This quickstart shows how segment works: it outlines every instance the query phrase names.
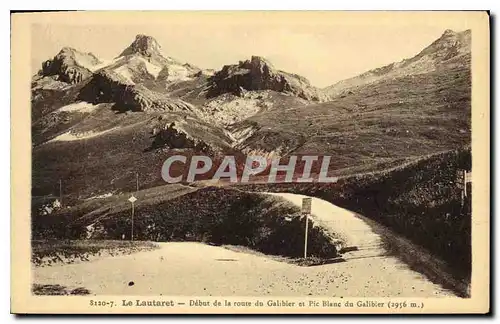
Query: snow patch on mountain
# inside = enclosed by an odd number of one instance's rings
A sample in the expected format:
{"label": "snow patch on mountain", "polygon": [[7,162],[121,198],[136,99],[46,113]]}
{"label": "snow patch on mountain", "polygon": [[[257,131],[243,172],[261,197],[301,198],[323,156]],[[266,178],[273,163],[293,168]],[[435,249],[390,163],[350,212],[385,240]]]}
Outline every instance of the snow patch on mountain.
{"label": "snow patch on mountain", "polygon": [[47,143],[55,141],[74,141],[88,139],[100,136],[118,129],[118,127],[115,127],[110,129],[98,132],[90,131],[82,133],[73,133],[70,131],[61,134],[47,142]]}
{"label": "snow patch on mountain", "polygon": [[116,58],[115,60],[108,60],[100,59],[101,63],[91,66],[85,67],[88,69],[93,72],[97,71],[105,67],[115,63],[116,62]]}
{"label": "snow patch on mountain", "polygon": [[90,103],[86,102],[77,102],[79,103],[75,103],[68,105],[64,106],[58,109],[57,112],[75,112],[86,113],[90,113],[97,109],[100,105],[94,105]]}
{"label": "snow patch on mountain", "polygon": [[125,65],[123,65],[114,70],[114,72],[118,73],[118,74],[132,84],[135,84],[133,80],[132,79],[132,74],[130,71],[129,67]]}
{"label": "snow patch on mountain", "polygon": [[190,76],[191,72],[189,69],[182,65],[172,64],[167,67],[168,71],[168,75],[167,80],[170,81],[184,81],[192,79]]}
{"label": "snow patch on mountain", "polygon": [[203,118],[205,120],[218,125],[225,126],[241,121],[261,111],[269,109],[274,105],[269,99],[268,93],[263,92],[257,93],[247,92],[243,97],[239,97],[232,94],[224,94],[210,100],[204,105],[200,107],[199,113]]}
{"label": "snow patch on mountain", "polygon": [[162,67],[155,65],[145,60],[145,59],[141,57],[137,58],[137,59],[144,63],[146,67],[148,73],[154,77],[156,79],[162,69]]}
{"label": "snow patch on mountain", "polygon": [[78,51],[75,50],[73,54],[74,55],[74,59],[76,64],[93,72],[101,67],[105,66],[110,63],[99,59],[89,53],[82,53]]}

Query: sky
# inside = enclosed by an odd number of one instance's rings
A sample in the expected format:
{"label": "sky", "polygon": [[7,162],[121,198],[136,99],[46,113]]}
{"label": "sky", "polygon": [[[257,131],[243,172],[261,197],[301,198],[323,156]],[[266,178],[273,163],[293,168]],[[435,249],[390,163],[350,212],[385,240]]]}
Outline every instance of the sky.
{"label": "sky", "polygon": [[220,69],[225,64],[235,64],[254,55],[264,56],[278,69],[304,76],[315,86],[325,87],[375,68],[413,56],[437,39],[447,29],[461,31],[466,29],[468,23],[462,19],[446,17],[412,16],[387,16],[377,19],[360,14],[338,15],[324,13],[320,15],[308,14],[287,16],[268,13],[240,15],[230,14],[166,14],[162,16],[136,13],[133,20],[113,16],[111,20],[103,16],[77,16],[73,18],[56,16],[60,19],[42,19],[33,24],[31,30],[31,70],[34,75],[40,68],[42,62],[55,56],[63,46],[69,46],[85,52],[91,52],[101,59],[113,59],[132,42],[137,34],[153,36],[162,47],[164,53],[183,62],[191,63],[201,68]]}

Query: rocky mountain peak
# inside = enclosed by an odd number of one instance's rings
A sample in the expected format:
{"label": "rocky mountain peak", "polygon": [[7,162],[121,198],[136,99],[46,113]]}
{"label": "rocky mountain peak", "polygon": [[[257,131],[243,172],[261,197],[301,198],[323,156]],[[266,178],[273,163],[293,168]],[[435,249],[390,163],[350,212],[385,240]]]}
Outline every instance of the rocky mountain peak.
{"label": "rocky mountain peak", "polygon": [[449,36],[456,35],[456,32],[450,29],[446,29],[443,34],[442,36]]}
{"label": "rocky mountain peak", "polygon": [[225,93],[232,93],[239,96],[246,90],[250,91],[257,90],[270,90],[278,92],[288,93],[307,100],[321,101],[325,99],[319,91],[310,85],[308,80],[303,77],[285,72],[275,69],[269,61],[259,56],[252,56],[250,60],[241,61],[237,64],[231,65],[226,65],[211,78],[212,83],[208,94],[210,97],[219,95]]}
{"label": "rocky mountain peak", "polygon": [[464,37],[462,36],[466,36],[467,33],[471,31],[469,30],[467,30],[463,32],[456,32],[450,29],[447,29],[441,36],[436,42],[441,41],[443,41],[451,39],[459,39]]}
{"label": "rocky mountain peak", "polygon": [[429,46],[422,51],[417,57],[420,57],[424,55],[431,55],[435,58],[443,58],[448,59],[454,56],[461,54],[469,53],[470,51],[471,38],[470,37],[470,29],[462,32],[456,32],[452,30],[448,29],[442,34],[442,36],[435,41]]}
{"label": "rocky mountain peak", "polygon": [[74,48],[70,47],[64,47],[59,51],[58,55],[71,55],[73,54],[78,51]]}
{"label": "rocky mountain peak", "polygon": [[[95,65],[101,62],[93,53],[87,52],[89,53],[82,52],[72,47],[64,46],[58,53],[55,58],[65,60],[69,63],[77,65],[84,67],[89,64]],[[82,62],[82,60],[89,61],[87,62]]]}
{"label": "rocky mountain peak", "polygon": [[157,55],[161,55],[160,53],[161,47],[154,37],[141,34],[138,34],[135,39],[119,56],[125,56],[129,55],[138,54],[148,57]]}
{"label": "rocky mountain peak", "polygon": [[274,70],[274,67],[271,62],[264,58],[259,56],[252,56],[251,59],[241,63],[240,65],[244,68],[246,68],[262,70],[266,68],[269,70]]}
{"label": "rocky mountain peak", "polygon": [[91,68],[101,63],[97,57],[91,53],[87,53],[81,52],[71,47],[63,47],[53,58],[42,63],[42,67],[38,74],[43,77],[52,77],[59,81],[72,84],[78,83],[86,79],[92,75]]}

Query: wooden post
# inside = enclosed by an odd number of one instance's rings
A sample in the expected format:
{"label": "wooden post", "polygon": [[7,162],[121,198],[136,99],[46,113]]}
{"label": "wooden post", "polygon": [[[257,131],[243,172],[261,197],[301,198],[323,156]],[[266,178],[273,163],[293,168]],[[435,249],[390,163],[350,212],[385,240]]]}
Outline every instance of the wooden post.
{"label": "wooden post", "polygon": [[304,214],[305,216],[305,223],[306,221],[305,228],[305,233],[304,250],[304,257],[305,259],[307,258],[307,254],[308,236],[308,226],[309,214]]}
{"label": "wooden post", "polygon": [[309,215],[311,215],[312,211],[312,198],[303,198],[302,201],[302,205],[301,212],[305,217],[305,224],[304,245],[304,259],[308,258],[307,257],[307,253],[308,233],[308,227]]}
{"label": "wooden post", "polygon": [[464,181],[464,196],[467,197],[467,171],[465,170],[463,170],[464,176],[463,175]]}
{"label": "wooden post", "polygon": [[457,187],[460,191],[461,197],[461,209],[464,205],[465,197],[466,193],[463,192],[466,190],[466,182],[467,184],[466,175],[466,170],[464,170],[458,169],[456,173],[456,179],[455,183]]}

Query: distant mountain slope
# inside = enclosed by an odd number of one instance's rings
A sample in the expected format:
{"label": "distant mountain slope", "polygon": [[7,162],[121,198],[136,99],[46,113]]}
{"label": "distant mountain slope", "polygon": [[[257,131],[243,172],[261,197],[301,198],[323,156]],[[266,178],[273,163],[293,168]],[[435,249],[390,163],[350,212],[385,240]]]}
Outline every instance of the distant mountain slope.
{"label": "distant mountain slope", "polygon": [[451,30],[446,30],[443,35],[415,56],[408,59],[366,72],[358,76],[344,80],[324,89],[327,94],[331,96],[335,96],[347,90],[360,86],[376,82],[383,79],[395,78],[431,72],[437,69],[446,69],[456,67],[462,65],[464,61],[470,60],[471,40],[471,34],[470,30],[463,31],[458,33]]}
{"label": "distant mountain slope", "polygon": [[236,147],[248,154],[262,154],[278,156],[297,154],[332,155],[331,167],[335,169],[359,167],[369,170],[378,165],[402,158],[421,155],[459,147],[470,143],[471,98],[470,61],[470,32],[456,33],[446,31],[443,36],[412,59],[380,69],[377,73],[371,71],[344,83],[340,89],[346,90],[328,102],[307,106],[299,106],[262,112],[231,126],[233,133],[242,134]]}

